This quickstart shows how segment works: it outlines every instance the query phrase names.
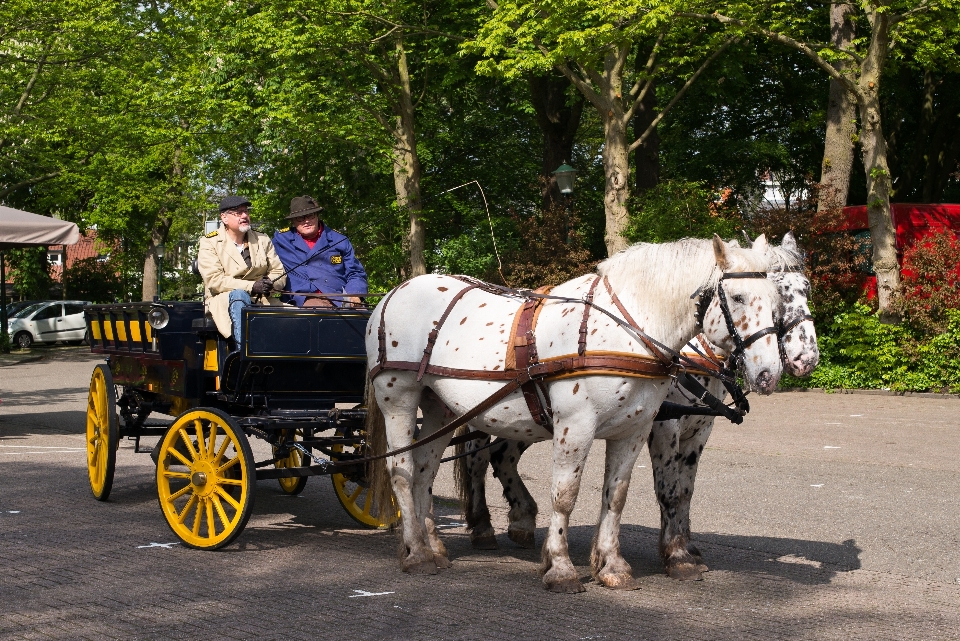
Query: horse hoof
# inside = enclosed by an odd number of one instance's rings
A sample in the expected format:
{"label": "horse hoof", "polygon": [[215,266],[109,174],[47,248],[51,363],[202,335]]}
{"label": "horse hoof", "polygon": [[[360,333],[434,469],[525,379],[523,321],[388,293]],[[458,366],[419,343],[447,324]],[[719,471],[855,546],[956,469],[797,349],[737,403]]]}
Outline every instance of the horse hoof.
{"label": "horse hoof", "polygon": [[434,575],[438,573],[438,567],[434,557],[429,558],[431,559],[416,561],[404,562],[402,568],[403,572],[416,575]]}
{"label": "horse hoof", "polygon": [[525,530],[508,530],[508,537],[519,546],[526,549],[533,549],[535,546],[535,535],[533,531]]}
{"label": "horse hoof", "polygon": [[697,566],[697,570],[702,573],[705,573],[710,571],[709,567],[705,564],[701,562],[698,562]]}
{"label": "horse hoof", "polygon": [[680,581],[703,580],[700,571],[697,565],[692,563],[679,563],[667,567],[667,573],[669,577]]}
{"label": "horse hoof", "polygon": [[439,554],[434,554],[434,561],[437,568],[441,570],[447,569],[451,566],[451,562],[447,556]]}
{"label": "horse hoof", "polygon": [[640,589],[640,583],[629,574],[608,574],[597,577],[597,581],[604,586],[610,589],[631,591]]}
{"label": "horse hoof", "polygon": [[494,535],[489,535],[487,536],[483,536],[471,539],[471,542],[473,549],[480,550],[494,550],[498,549],[498,544]]}
{"label": "horse hoof", "polygon": [[560,593],[573,594],[583,592],[587,589],[582,584],[577,578],[569,578],[555,581],[544,582],[544,587],[549,591],[556,593]]}

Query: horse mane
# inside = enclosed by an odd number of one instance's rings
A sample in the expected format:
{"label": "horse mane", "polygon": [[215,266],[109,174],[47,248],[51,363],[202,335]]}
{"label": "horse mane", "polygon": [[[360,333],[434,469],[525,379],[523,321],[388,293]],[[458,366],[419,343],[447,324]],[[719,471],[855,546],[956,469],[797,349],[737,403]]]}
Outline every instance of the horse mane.
{"label": "horse mane", "polygon": [[768,269],[772,272],[777,272],[802,270],[804,266],[804,259],[803,255],[799,250],[793,251],[780,246],[768,245],[766,255],[770,262]]}
{"label": "horse mane", "polygon": [[[693,313],[696,304],[690,295],[715,288],[722,273],[717,266],[712,239],[685,238],[680,240],[661,244],[638,243],[601,262],[597,267],[597,274],[607,277],[626,306],[637,305],[636,309],[660,310],[660,314],[654,314],[649,321],[637,319],[645,329],[663,340],[674,333],[682,334],[694,326]],[[770,261],[767,255],[727,244],[727,252],[733,271],[766,271]]]}

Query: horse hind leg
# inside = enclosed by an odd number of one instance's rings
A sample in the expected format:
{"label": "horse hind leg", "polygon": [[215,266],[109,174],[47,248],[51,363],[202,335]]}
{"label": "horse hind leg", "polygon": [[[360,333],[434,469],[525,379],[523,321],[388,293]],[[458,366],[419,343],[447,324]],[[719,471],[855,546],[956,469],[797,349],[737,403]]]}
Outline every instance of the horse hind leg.
{"label": "horse hind leg", "polygon": [[620,552],[619,537],[620,522],[627,495],[633,468],[643,443],[644,434],[636,433],[627,438],[607,441],[604,487],[600,515],[593,541],[591,555],[591,568],[594,579],[599,583],[611,589],[632,590],[639,588],[639,584],[633,577],[631,568]]}
{"label": "horse hind leg", "polygon": [[469,441],[458,447],[457,454],[469,453],[455,461],[455,476],[462,507],[473,548],[480,550],[492,550],[498,547],[486,499],[485,488],[486,473],[490,462],[491,448],[484,447],[491,441],[488,435],[486,438]]}
{"label": "horse hind leg", "polygon": [[509,538],[523,548],[531,549],[535,547],[535,538],[536,518],[538,510],[536,503],[520,477],[518,469],[519,458],[528,445],[519,441],[507,440],[504,445],[496,447],[491,455],[494,476],[499,480],[503,488],[503,493],[510,506],[508,534]]}
{"label": "horse hind leg", "polygon": [[[400,536],[401,569],[405,572],[415,574],[437,574],[437,566],[434,553],[428,540],[424,520],[419,517],[420,507],[417,503],[417,494],[414,490],[418,472],[412,453],[406,452],[386,458],[391,487],[401,513]],[[389,451],[411,445],[415,431],[418,402],[421,395],[421,385],[415,380],[416,374],[412,372],[387,372],[376,378],[373,383],[377,405],[376,411],[381,412]]]}

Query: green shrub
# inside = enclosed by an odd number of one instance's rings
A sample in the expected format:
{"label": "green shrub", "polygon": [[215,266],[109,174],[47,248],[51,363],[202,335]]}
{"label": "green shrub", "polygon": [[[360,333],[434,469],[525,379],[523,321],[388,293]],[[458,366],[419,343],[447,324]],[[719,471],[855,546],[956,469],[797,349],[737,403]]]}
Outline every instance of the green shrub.
{"label": "green shrub", "polygon": [[690,182],[679,180],[666,180],[631,200],[628,206],[630,214],[628,226],[625,232],[626,238],[632,242],[663,243],[686,237],[709,238],[715,233],[724,238],[733,237],[742,226],[742,221],[735,209],[725,204],[719,194],[708,188],[703,182]]}
{"label": "green shrub", "polygon": [[879,321],[879,315],[865,305],[859,303],[834,317],[829,326],[818,328],[818,340],[821,356],[819,367],[807,379],[798,379],[785,375],[780,384],[785,387],[819,387],[827,389],[890,389],[896,391],[926,391],[960,393],[960,310],[946,310],[947,330],[930,338],[918,338],[908,327],[883,324]]}

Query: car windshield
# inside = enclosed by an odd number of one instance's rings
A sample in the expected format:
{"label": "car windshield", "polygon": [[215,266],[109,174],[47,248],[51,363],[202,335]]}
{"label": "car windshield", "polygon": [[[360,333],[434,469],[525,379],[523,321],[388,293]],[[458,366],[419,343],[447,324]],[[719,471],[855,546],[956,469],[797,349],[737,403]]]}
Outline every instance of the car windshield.
{"label": "car windshield", "polygon": [[19,310],[10,315],[9,318],[23,318],[27,317],[36,311],[46,303],[37,303]]}

